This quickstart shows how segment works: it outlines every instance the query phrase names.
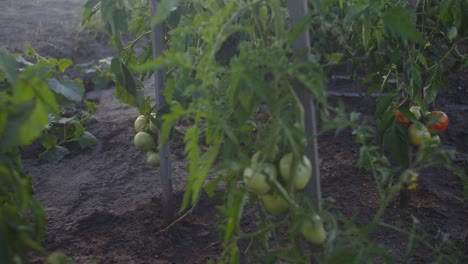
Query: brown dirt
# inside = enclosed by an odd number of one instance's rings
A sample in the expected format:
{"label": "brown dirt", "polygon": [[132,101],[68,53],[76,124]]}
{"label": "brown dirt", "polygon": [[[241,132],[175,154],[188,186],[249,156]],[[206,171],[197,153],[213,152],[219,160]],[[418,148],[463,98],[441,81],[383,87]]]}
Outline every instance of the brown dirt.
{"label": "brown dirt", "polygon": [[[25,169],[32,175],[35,193],[44,206],[47,214],[47,231],[43,247],[49,252],[61,250],[78,263],[89,263],[94,260],[100,263],[202,263],[216,259],[221,249],[216,229],[217,215],[214,202],[203,196],[197,210],[167,233],[159,233],[164,226],[160,218],[161,210],[159,177],[158,171],[146,165],[145,154],[134,149],[132,142],[133,134],[133,120],[138,114],[136,110],[120,103],[113,97],[113,89],[87,92],[86,98],[99,102],[102,106],[96,113],[99,122],[86,127],[100,140],[95,149],[82,151],[76,149],[60,163],[54,164],[42,162],[33,157],[25,157]],[[109,56],[113,52],[104,41],[98,42],[79,28],[82,0],[39,0],[29,1],[3,0],[0,21],[0,47],[13,52],[22,52],[25,43],[30,43],[42,56],[69,57],[77,63],[83,63]],[[404,210],[394,207],[389,208],[385,216],[389,223],[411,223],[410,215],[415,215],[421,222],[420,230],[432,243],[440,230],[448,234],[468,255],[468,208],[466,203],[455,198],[464,196],[459,179],[446,171],[438,168],[424,172],[420,189],[414,195],[414,200],[410,207]],[[355,165],[359,149],[353,142],[349,130],[337,136],[326,134],[320,138],[321,171],[323,177],[322,188],[324,198],[333,198],[335,202],[330,205],[332,211],[356,217],[361,224],[371,219],[378,203],[376,191],[371,176],[357,169]],[[468,153],[468,96],[467,75],[459,75],[451,80],[452,90],[442,93],[437,103],[450,117],[450,128],[441,138],[444,147]],[[183,157],[183,144],[179,137],[172,143],[173,183],[177,201],[181,201],[181,194],[187,174],[184,168],[187,164]],[[385,230],[378,230],[372,234],[378,241],[388,246],[396,260],[400,259],[407,245],[407,238]],[[348,97],[342,98],[349,110],[357,110],[371,115],[375,108],[374,101]],[[434,259],[431,253],[419,247],[411,263],[427,263]],[[30,263],[41,263],[42,256],[34,256]],[[461,159],[460,164],[468,161]]]}

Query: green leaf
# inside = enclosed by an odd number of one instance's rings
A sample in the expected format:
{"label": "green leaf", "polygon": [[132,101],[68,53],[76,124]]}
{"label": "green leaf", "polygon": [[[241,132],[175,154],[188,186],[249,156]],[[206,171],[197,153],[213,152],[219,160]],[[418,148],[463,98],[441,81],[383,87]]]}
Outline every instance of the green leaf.
{"label": "green leaf", "polygon": [[98,141],[96,137],[94,135],[87,131],[85,131],[82,135],[77,138],[77,140],[79,144],[82,149],[94,147],[97,143]]}
{"label": "green leaf", "polygon": [[394,113],[390,111],[388,111],[384,113],[377,125],[377,136],[379,137],[385,134],[386,131],[391,127],[394,122]]}
{"label": "green leaf", "polygon": [[48,109],[42,101],[36,100],[35,104],[32,110],[29,114],[28,118],[23,124],[19,130],[18,133],[20,137],[20,141],[22,145],[27,145],[31,143],[35,139],[40,136],[45,125],[48,124],[49,118],[48,113]]}
{"label": "green leaf", "polygon": [[406,169],[409,165],[408,145],[407,138],[407,129],[401,126],[398,126],[394,123],[387,131],[384,136],[384,145],[390,150],[392,154],[401,164]]}
{"label": "green leaf", "polygon": [[327,53],[329,54],[325,54],[325,57],[328,62],[328,64],[335,64],[339,63],[344,56],[344,54],[342,53]]}
{"label": "green leaf", "polygon": [[115,77],[116,86],[115,90],[115,94],[116,98],[122,102],[130,105],[139,107],[144,104],[144,98],[142,90],[140,84],[137,84],[132,74],[125,64],[121,62],[120,58],[114,58],[111,62],[111,69]]}
{"label": "green leaf", "polygon": [[43,147],[48,150],[53,149],[57,144],[57,138],[55,135],[51,134],[43,134],[39,139],[40,142]]}
{"label": "green leaf", "polygon": [[71,130],[73,132],[68,134],[71,139],[75,139],[76,140],[85,133],[85,127],[81,123],[79,120],[75,119],[71,122],[74,126],[74,130],[75,131]]}
{"label": "green leaf", "polygon": [[16,67],[17,63],[15,57],[7,52],[3,50],[0,50],[0,71],[2,71],[5,77],[14,88],[17,84],[17,71]]}
{"label": "green leaf", "polygon": [[213,198],[215,194],[215,190],[216,186],[220,183],[222,179],[221,177],[217,177],[212,181],[206,184],[205,189],[206,194],[207,192],[208,197]]}
{"label": "green leaf", "polygon": [[362,2],[357,2],[357,3],[350,6],[348,11],[347,11],[346,15],[343,20],[343,24],[347,27],[353,23],[355,19],[357,19],[369,6],[370,5]]}
{"label": "green leaf", "polygon": [[396,36],[400,37],[405,40],[409,40],[421,44],[425,41],[421,33],[414,25],[411,19],[413,15],[409,9],[398,7],[388,8],[384,13],[383,18],[384,25],[387,30],[392,34]]}
{"label": "green leaf", "polygon": [[37,56],[37,52],[36,51],[32,46],[28,45],[27,44],[25,53],[28,57],[32,58]]}
{"label": "green leaf", "polygon": [[67,99],[74,102],[79,102],[82,100],[85,90],[85,89],[81,81],[77,80],[71,80],[65,77],[59,78],[61,79],[50,78],[48,81],[50,89],[57,93],[57,94],[62,95]]}
{"label": "green leaf", "polygon": [[287,39],[289,45],[292,45],[307,29],[313,17],[311,12],[299,18],[298,20],[292,27],[288,34]]}
{"label": "green leaf", "polygon": [[74,63],[69,59],[60,59],[57,66],[58,66],[61,72],[63,72]]}
{"label": "green leaf", "polygon": [[89,113],[91,114],[95,113],[96,110],[100,108],[99,104],[86,100],[83,100],[83,101],[87,108]]}
{"label": "green leaf", "polygon": [[423,65],[425,70],[428,70],[429,68],[426,57],[424,55],[422,52],[418,52],[417,54],[417,58],[419,62]]}
{"label": "green leaf", "polygon": [[39,154],[39,158],[42,160],[44,160],[50,162],[56,162],[61,161],[64,157],[70,153],[70,151],[66,148],[62,146],[55,146],[55,147],[49,150],[49,149]]}
{"label": "green leaf", "polygon": [[377,103],[377,107],[376,111],[374,115],[376,118],[380,118],[389,108],[395,96],[395,94],[391,92],[388,93],[380,98]]}
{"label": "green leaf", "polygon": [[156,13],[152,20],[151,25],[151,26],[155,26],[159,24],[165,20],[170,15],[172,11],[176,10],[180,0],[164,0],[160,1],[156,11]]}

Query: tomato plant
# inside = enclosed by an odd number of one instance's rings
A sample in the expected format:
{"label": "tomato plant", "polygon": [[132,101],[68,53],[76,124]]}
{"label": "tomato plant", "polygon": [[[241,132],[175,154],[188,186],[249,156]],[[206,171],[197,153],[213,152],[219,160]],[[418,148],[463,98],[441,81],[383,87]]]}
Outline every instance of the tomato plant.
{"label": "tomato plant", "polygon": [[45,213],[38,200],[34,198],[30,176],[23,170],[19,147],[27,146],[40,137],[49,121],[49,114],[59,115],[60,110],[54,94],[48,84],[48,74],[50,70],[47,65],[35,64],[18,71],[17,57],[0,49],[0,135],[2,139],[0,145],[0,254],[4,263],[20,263],[26,260],[27,253],[31,250],[43,252],[40,244],[45,230]]}
{"label": "tomato plant", "polygon": [[[393,169],[389,160],[371,140],[375,137],[393,153],[405,168],[412,166],[419,169],[435,163],[426,162],[436,151],[431,144],[421,144],[415,159],[409,155],[408,128],[396,124],[395,109],[410,122],[419,122],[416,113],[407,108],[411,105],[420,107],[419,112],[425,112],[433,101],[448,69],[444,64],[447,59],[454,57],[463,38],[452,33],[448,47],[437,43],[441,30],[453,21],[459,30],[457,18],[459,4],[444,0],[441,5],[426,1],[415,7],[401,1],[311,1],[309,13],[291,25],[286,1],[275,0],[223,1],[161,1],[161,7],[151,19],[149,1],[128,1],[90,0],[85,4],[85,20],[98,11],[113,35],[113,42],[120,51],[110,64],[116,86],[116,95],[122,102],[136,106],[142,114],[153,107],[147,105],[142,92],[144,79],[150,76],[154,69],[165,71],[167,80],[164,95],[170,105],[155,110],[161,125],[162,142],[170,137],[170,132],[180,119],[189,120],[184,140],[189,173],[181,210],[196,204],[203,189],[212,196],[217,183],[224,182],[223,204],[218,207],[222,216],[219,227],[223,249],[221,258],[226,262],[237,263],[240,255],[238,241],[247,238],[253,243],[269,240],[270,234],[287,225],[287,250],[270,253],[269,243],[262,243],[261,254],[254,252],[248,257],[254,263],[257,255],[264,255],[273,261],[310,262],[300,245],[301,236],[326,248],[314,257],[324,262],[339,255],[340,250],[360,252],[350,262],[373,262],[373,249],[379,249],[377,258],[391,258],[385,251],[369,241],[368,233],[382,221],[383,212],[395,195],[409,180],[402,176],[396,181],[390,177],[400,176],[402,168]],[[340,233],[343,245],[334,237],[326,238],[327,229],[332,235],[339,229],[336,218],[309,205],[302,190],[310,179],[311,163],[303,159],[306,145],[312,135],[306,135],[304,127],[304,108],[298,95],[298,85],[313,94],[325,130],[342,131],[350,125],[361,145],[359,164],[371,170],[375,176],[381,202],[374,221],[368,227],[359,230],[357,239],[345,232]],[[358,114],[345,112],[342,108],[330,106],[327,101],[327,79],[334,66],[343,62],[349,64],[354,71],[359,66],[373,70],[364,78],[372,82],[367,92],[378,94],[375,116],[377,129],[362,124]],[[258,214],[256,220],[258,232],[245,234],[239,225],[246,206],[253,206],[260,201],[273,216]],[[161,24],[165,27],[164,39],[169,47],[160,58],[151,58],[150,27]],[[294,41],[309,30],[314,40],[311,44],[310,61],[301,62],[302,54],[293,48]],[[428,42],[443,48],[444,52],[433,56],[425,47]],[[129,32],[137,37],[126,44],[120,36]],[[216,175],[213,181],[205,185],[207,175],[210,170]],[[134,51],[137,44],[143,46],[141,54]],[[442,156],[451,157],[449,152],[436,152]],[[443,20],[433,17],[433,9]],[[276,169],[280,170],[281,180],[276,177]],[[387,189],[389,182],[396,182]],[[323,216],[323,223],[316,219]]]}

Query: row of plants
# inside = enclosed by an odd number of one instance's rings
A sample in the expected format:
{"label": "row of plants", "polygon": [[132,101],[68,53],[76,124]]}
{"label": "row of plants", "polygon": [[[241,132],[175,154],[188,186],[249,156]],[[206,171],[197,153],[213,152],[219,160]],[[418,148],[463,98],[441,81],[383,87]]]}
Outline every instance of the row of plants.
{"label": "row of plants", "polygon": [[[395,0],[313,1],[309,3],[310,11],[295,24],[291,25],[286,0],[253,0],[161,1],[155,15],[151,14],[151,1],[88,0],[84,6],[83,22],[89,22],[99,16],[112,36],[111,42],[119,51],[110,63],[117,99],[139,108],[141,115],[135,121],[135,146],[148,152],[148,163],[158,166],[158,143],[169,139],[175,125],[181,120],[189,122],[184,138],[189,174],[180,213],[196,203],[203,191],[214,197],[217,185],[224,184],[223,203],[218,208],[222,218],[218,225],[223,249],[220,262],[238,263],[241,254],[247,254],[250,261],[274,261],[339,263],[358,262],[407,262],[413,253],[415,243],[433,250],[437,263],[457,263],[463,253],[444,239],[434,246],[417,233],[417,221],[411,226],[398,227],[385,222],[383,214],[392,201],[415,187],[421,170],[430,166],[445,166],[461,178],[467,199],[468,193],[467,176],[451,163],[456,152],[440,149],[437,137],[447,126],[444,114],[431,109],[443,84],[447,87],[446,74],[467,66],[467,56],[461,51],[467,40],[468,4],[466,0],[421,0],[414,4]],[[25,258],[28,249],[41,250],[39,242],[43,234],[45,217],[40,205],[33,197],[30,178],[22,170],[19,148],[38,140],[46,150],[41,156],[49,160],[60,160],[66,152],[61,145],[75,140],[83,147],[92,146],[96,139],[81,125],[90,115],[69,119],[60,116],[65,102],[80,102],[84,91],[79,82],[66,79],[64,73],[72,61],[42,58],[29,48],[25,55],[33,61],[4,52],[0,52],[0,135],[8,140],[1,143],[1,178],[0,257],[18,262]],[[331,131],[338,133],[351,130],[357,143],[361,145],[357,166],[367,170],[374,176],[380,204],[373,219],[364,225],[358,225],[352,220],[323,208],[316,208],[303,191],[313,169],[304,152],[313,135],[306,135],[304,125],[304,109],[297,95],[297,82],[314,95],[322,124],[320,133]],[[347,113],[342,105],[334,106],[327,102],[329,74],[337,64],[348,64],[349,73],[358,81],[362,76],[364,93],[377,93],[376,126],[371,125],[358,113]],[[143,97],[143,82],[156,69],[165,71],[167,78],[164,95],[168,104],[164,107],[151,106],[149,99]],[[377,228],[387,228],[408,236],[408,250],[397,258],[369,234]],[[161,57],[152,59],[151,28],[163,22],[165,31],[164,38],[167,48]],[[298,60],[303,51],[293,50],[292,45],[308,28],[312,37],[310,62]],[[246,208],[257,205],[262,209],[256,215],[254,232],[243,231],[240,222]],[[238,242],[245,239],[250,241],[248,248],[242,252]],[[94,104],[86,102],[90,114],[97,108]],[[212,181],[206,182],[207,174],[217,175]],[[160,128],[161,140],[157,140],[156,128]],[[303,246],[303,238],[314,246]]]}
{"label": "row of plants", "polygon": [[[32,47],[27,47],[25,54],[12,54],[4,50],[0,50],[0,136],[1,140],[0,145],[0,259],[5,263],[25,263],[30,250],[43,252],[41,244],[45,229],[46,216],[42,206],[34,196],[30,175],[25,172],[22,163],[22,154],[34,144],[40,147],[42,152],[38,153],[38,158],[51,162],[57,162],[63,159],[70,152],[67,146],[74,143],[83,148],[93,147],[97,141],[96,137],[86,130],[85,123],[93,118],[92,114],[98,107],[95,103],[83,100],[85,89],[80,79],[70,80],[64,72],[72,65],[72,60],[41,57]],[[48,261],[52,264],[65,263],[59,259],[66,260],[59,254],[53,254]],[[77,111],[76,104],[83,104],[84,110]]]}
{"label": "row of plants", "polygon": [[[419,1],[414,4],[397,0],[313,1],[309,3],[310,11],[294,25],[290,25],[286,1],[275,0],[227,1],[162,1],[153,19],[149,1],[127,2],[123,1],[89,0],[85,6],[84,22],[99,14],[113,36],[112,43],[119,47],[119,54],[111,61],[117,96],[123,102],[139,107],[142,115],[149,116],[150,107],[143,111],[142,82],[156,70],[165,70],[167,79],[164,95],[170,106],[157,109],[156,118],[164,140],[170,137],[170,132],[180,120],[190,121],[185,137],[185,152],[190,164],[181,212],[197,203],[202,190],[213,196],[216,185],[224,183],[224,204],[218,207],[223,218],[218,225],[223,246],[222,259],[228,263],[237,263],[241,253],[238,242],[248,238],[251,243],[246,252],[252,261],[288,260],[296,263],[309,262],[310,258],[327,263],[383,261],[393,263],[393,256],[377,242],[370,240],[369,233],[377,227],[386,227],[409,236],[408,254],[401,258],[408,261],[415,242],[428,247],[436,254],[436,263],[456,262],[460,255],[446,255],[442,248],[431,245],[415,233],[416,226],[399,228],[385,223],[382,215],[392,201],[417,186],[419,171],[430,166],[444,166],[460,177],[467,198],[467,178],[463,171],[452,164],[455,152],[439,148],[439,133],[445,132],[449,118],[442,112],[432,108],[440,89],[448,88],[446,76],[467,66],[467,56],[461,51],[467,40],[466,29],[468,18],[467,1]],[[304,111],[296,92],[297,80],[313,95],[318,105],[323,132],[333,130],[338,133],[347,128],[352,130],[357,143],[361,144],[358,166],[367,169],[374,176],[381,204],[373,220],[363,226],[358,226],[348,219],[314,207],[302,192],[310,178],[311,165],[304,153],[310,137],[304,133]],[[335,65],[347,64],[348,73],[361,83],[365,94],[377,93],[376,127],[367,124],[359,113],[347,113],[344,108],[329,105],[327,83],[329,74]],[[151,59],[151,27],[160,23],[164,24],[167,49],[162,57]],[[245,208],[256,204],[266,209],[257,214],[257,231],[249,233],[243,232],[240,222]],[[292,44],[308,27],[311,34],[311,60],[305,63],[297,58],[302,54],[292,49]],[[321,247],[313,251],[301,245],[301,237]],[[210,171],[217,177],[207,184],[206,177]],[[137,37],[130,41],[123,40],[128,32]],[[143,47],[143,52],[137,54],[135,46]]]}

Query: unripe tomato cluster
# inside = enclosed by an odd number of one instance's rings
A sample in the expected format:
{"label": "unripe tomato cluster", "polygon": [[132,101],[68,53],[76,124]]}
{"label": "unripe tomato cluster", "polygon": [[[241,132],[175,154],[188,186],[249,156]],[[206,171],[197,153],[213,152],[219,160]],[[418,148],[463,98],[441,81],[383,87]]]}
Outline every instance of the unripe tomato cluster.
{"label": "unripe tomato cluster", "polygon": [[[251,165],[244,170],[243,175],[244,183],[247,189],[259,195],[264,208],[272,215],[278,216],[287,210],[290,205],[288,201],[280,194],[275,191],[272,185],[277,181],[285,187],[290,185],[294,186],[294,190],[303,190],[311,179],[312,171],[312,165],[307,156],[303,155],[299,160],[295,161],[293,153],[287,153],[280,159],[277,165],[267,161],[262,160],[261,153],[257,152],[252,156]],[[319,215],[314,214],[312,218],[305,221],[300,230],[303,236],[310,242],[316,244],[323,244],[326,239],[326,233]],[[278,170],[280,177],[278,180]]]}
{"label": "unripe tomato cluster", "polygon": [[395,111],[395,121],[402,124],[408,128],[408,139],[409,143],[415,146],[421,146],[425,142],[429,140],[433,141],[434,143],[439,144],[440,142],[439,134],[445,132],[447,129],[449,120],[447,115],[441,111],[437,111],[427,112],[423,115],[419,106],[412,106],[409,110],[420,123],[413,123],[407,118],[398,110]]}
{"label": "unripe tomato cluster", "polygon": [[134,122],[134,128],[137,133],[134,138],[134,144],[137,149],[141,150],[146,151],[147,155],[147,163],[152,166],[158,167],[160,163],[160,158],[159,154],[155,151],[156,147],[156,142],[158,127],[155,122],[156,114],[151,112],[151,118],[141,115],[136,118]]}

